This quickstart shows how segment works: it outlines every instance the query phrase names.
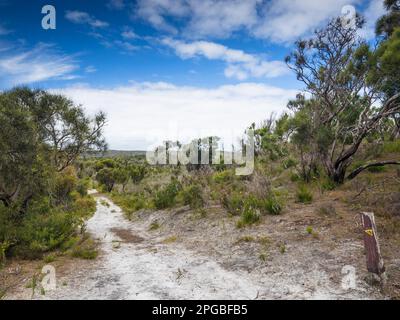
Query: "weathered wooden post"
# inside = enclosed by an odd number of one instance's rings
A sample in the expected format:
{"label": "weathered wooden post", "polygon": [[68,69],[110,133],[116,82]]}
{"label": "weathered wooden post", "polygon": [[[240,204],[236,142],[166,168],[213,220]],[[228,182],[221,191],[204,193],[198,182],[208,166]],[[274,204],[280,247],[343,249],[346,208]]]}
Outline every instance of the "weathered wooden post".
{"label": "weathered wooden post", "polygon": [[379,276],[381,280],[384,280],[384,275],[385,269],[382,257],[381,256],[379,243],[378,239],[377,230],[374,217],[374,213],[363,212],[361,215],[361,219],[363,228],[364,236],[364,240],[366,255],[367,267],[368,271]]}

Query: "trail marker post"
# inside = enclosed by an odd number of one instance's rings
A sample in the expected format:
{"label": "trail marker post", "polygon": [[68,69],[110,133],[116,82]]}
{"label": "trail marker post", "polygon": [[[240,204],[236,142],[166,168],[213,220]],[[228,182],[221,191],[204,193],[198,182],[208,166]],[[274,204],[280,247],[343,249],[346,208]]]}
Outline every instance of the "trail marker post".
{"label": "trail marker post", "polygon": [[366,256],[367,268],[369,272],[378,275],[382,279],[384,279],[384,275],[385,269],[383,261],[381,255],[376,226],[374,217],[374,213],[363,212],[361,215],[361,220],[363,229],[364,241]]}

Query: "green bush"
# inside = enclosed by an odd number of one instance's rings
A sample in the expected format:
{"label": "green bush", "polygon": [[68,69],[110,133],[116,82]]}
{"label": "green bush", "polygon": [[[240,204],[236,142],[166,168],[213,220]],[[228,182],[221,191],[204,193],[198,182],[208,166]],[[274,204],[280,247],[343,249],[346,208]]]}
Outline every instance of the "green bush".
{"label": "green bush", "polygon": [[163,209],[170,208],[174,206],[176,202],[176,198],[181,188],[180,182],[175,179],[173,179],[170,184],[158,191],[156,193],[153,200],[154,202],[155,207],[160,210]]}
{"label": "green bush", "polygon": [[58,248],[75,234],[78,226],[82,221],[72,214],[59,211],[52,211],[52,212],[44,215],[30,214],[23,222],[21,226],[17,227],[17,241],[16,246],[11,248],[11,249],[14,254],[23,258],[41,258],[42,254]]}
{"label": "green bush", "polygon": [[321,186],[322,190],[329,191],[331,191],[335,189],[337,185],[333,181],[328,178],[324,178],[321,183]]}
{"label": "green bush", "polygon": [[237,224],[238,227],[241,228],[247,225],[250,225],[255,223],[259,221],[260,220],[260,216],[259,212],[256,207],[250,204],[246,204],[240,217],[240,219]]}
{"label": "green bush", "polygon": [[96,244],[90,238],[82,243],[74,246],[71,250],[71,256],[75,258],[78,258],[88,260],[92,260],[97,258],[98,254],[98,252],[96,248]]}
{"label": "green bush", "polygon": [[233,215],[241,215],[244,204],[244,197],[243,193],[239,192],[233,192],[229,194],[224,194],[222,198],[222,204],[224,208],[228,210],[228,212],[232,214]]}
{"label": "green bush", "polygon": [[203,190],[198,184],[194,184],[187,187],[183,189],[181,193],[183,198],[184,203],[185,205],[189,205],[192,209],[199,208],[203,207],[204,205]]}
{"label": "green bush", "polygon": [[400,153],[400,139],[397,139],[397,140],[389,142],[385,142],[383,147],[384,153]]}
{"label": "green bush", "polygon": [[51,201],[47,198],[32,201],[28,211],[24,216],[18,216],[13,208],[6,208],[0,204],[0,244],[8,244],[4,248],[4,255],[14,255],[22,258],[35,259],[40,259],[44,254],[53,250],[65,247],[68,242],[75,237],[83,223],[83,219],[87,217],[96,210],[96,204],[93,198],[89,197],[83,198],[76,192],[76,200],[65,204],[59,207],[55,207],[51,205]]}
{"label": "green bush", "polygon": [[308,204],[312,203],[313,199],[313,197],[312,193],[305,185],[301,185],[298,189],[297,194],[297,201],[301,203]]}
{"label": "green bush", "polygon": [[296,166],[297,165],[297,161],[295,159],[291,158],[288,158],[283,161],[282,166],[284,169],[288,169]]}
{"label": "green bush", "polygon": [[224,170],[226,171],[216,172],[212,177],[212,179],[214,183],[221,184],[231,182],[234,180],[234,175],[233,171],[229,170]]}
{"label": "green bush", "polygon": [[274,196],[269,196],[269,197],[261,201],[260,202],[259,208],[265,212],[272,215],[279,215],[282,211],[282,205],[280,201]]}

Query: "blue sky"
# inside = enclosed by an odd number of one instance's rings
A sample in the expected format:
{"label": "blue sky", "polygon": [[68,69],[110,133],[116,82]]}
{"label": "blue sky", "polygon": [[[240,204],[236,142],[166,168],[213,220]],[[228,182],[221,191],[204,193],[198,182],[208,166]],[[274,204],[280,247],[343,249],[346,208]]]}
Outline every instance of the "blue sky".
{"label": "blue sky", "polygon": [[[306,37],[332,17],[341,15],[343,6],[352,5],[368,19],[362,35],[370,40],[373,36],[373,27],[377,18],[384,13],[381,0],[328,0],[322,1],[300,0],[143,0],[138,1],[118,0],[83,0],[53,1],[0,0],[0,91],[19,85],[44,88],[65,94],[92,113],[101,109],[108,113],[109,123],[105,133],[111,148],[124,149],[144,149],[166,138],[185,140],[198,135],[215,134],[232,141],[252,122],[259,123],[272,112],[279,113],[284,111],[286,103],[302,86],[289,71],[283,61],[297,38]],[[56,30],[44,30],[41,26],[42,6],[52,4],[56,10]]]}

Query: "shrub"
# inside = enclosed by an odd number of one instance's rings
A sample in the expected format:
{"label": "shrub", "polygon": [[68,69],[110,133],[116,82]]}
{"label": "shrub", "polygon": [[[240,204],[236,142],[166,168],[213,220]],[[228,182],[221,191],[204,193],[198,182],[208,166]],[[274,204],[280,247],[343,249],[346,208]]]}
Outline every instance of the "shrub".
{"label": "shrub", "polygon": [[311,192],[305,185],[301,185],[298,189],[297,194],[297,201],[301,203],[308,204],[309,204],[312,202],[313,198],[313,196]]}
{"label": "shrub", "polygon": [[259,221],[260,219],[260,215],[258,210],[253,206],[249,204],[246,204],[244,208],[239,221],[238,222],[237,226],[240,228],[244,227],[244,226],[253,224]]}
{"label": "shrub", "polygon": [[291,173],[290,178],[291,182],[297,182],[301,180],[301,178],[299,174],[297,173]]}
{"label": "shrub", "polygon": [[322,190],[329,191],[335,190],[336,186],[335,182],[334,182],[328,178],[326,178],[322,180],[321,186]]}
{"label": "shrub", "polygon": [[266,199],[261,201],[260,205],[260,209],[264,209],[266,212],[272,215],[278,215],[280,214],[282,210],[282,206],[279,200],[274,196],[270,196]]}
{"label": "shrub", "polygon": [[142,209],[151,208],[152,206],[151,199],[145,193],[131,194],[124,194],[112,193],[111,196],[112,200],[119,206],[123,209],[124,212],[129,215],[132,213]]}
{"label": "shrub", "polygon": [[155,194],[154,199],[154,204],[157,209],[163,209],[170,208],[174,206],[176,202],[176,197],[181,188],[181,186],[179,182],[175,179],[173,179],[170,184],[163,188]]}
{"label": "shrub", "polygon": [[74,235],[77,228],[80,223],[80,219],[70,213],[54,211],[45,215],[30,214],[24,221],[18,232],[19,234],[20,242],[16,249],[16,253],[25,257],[37,258],[46,252],[57,248]]}
{"label": "shrub", "polygon": [[385,142],[383,147],[384,153],[400,153],[400,139],[397,139],[397,140],[389,142]]}
{"label": "shrub", "polygon": [[72,167],[68,167],[63,172],[55,174],[54,181],[54,190],[55,198],[57,199],[57,203],[62,203],[68,200],[72,191],[76,190],[78,184],[78,180],[75,172]]}
{"label": "shrub", "polygon": [[90,181],[89,179],[85,179],[83,180],[79,180],[78,184],[77,182],[76,190],[80,195],[81,197],[85,197],[87,194],[90,183]]}
{"label": "shrub", "polygon": [[187,187],[182,190],[182,194],[183,200],[185,205],[189,205],[192,209],[199,208],[203,207],[204,205],[203,191],[202,189],[198,184],[194,184]]}
{"label": "shrub", "polygon": [[221,172],[216,172],[212,177],[212,179],[215,183],[219,184],[231,182],[234,180],[234,176],[233,171],[230,170],[226,170]]}
{"label": "shrub", "polygon": [[237,215],[241,214],[244,204],[244,196],[242,193],[234,192],[230,193],[232,194],[224,194],[222,200],[222,204],[224,208],[228,210],[228,212],[232,214],[233,215]]}
{"label": "shrub", "polygon": [[296,166],[297,164],[296,160],[292,158],[288,158],[283,161],[282,166],[284,169],[288,169]]}
{"label": "shrub", "polygon": [[75,246],[71,249],[71,256],[75,258],[78,258],[87,260],[91,260],[96,259],[98,255],[98,250],[97,252],[96,246],[93,240],[89,239],[82,243]]}

